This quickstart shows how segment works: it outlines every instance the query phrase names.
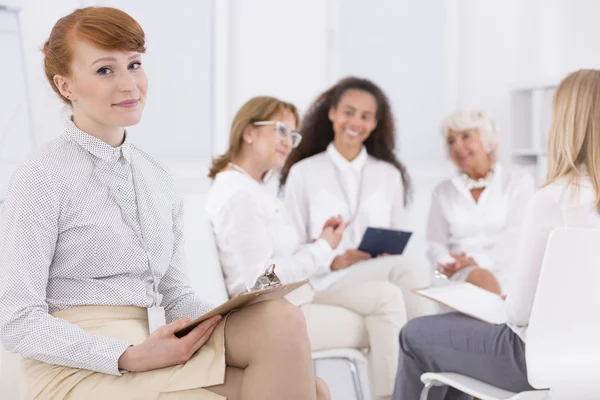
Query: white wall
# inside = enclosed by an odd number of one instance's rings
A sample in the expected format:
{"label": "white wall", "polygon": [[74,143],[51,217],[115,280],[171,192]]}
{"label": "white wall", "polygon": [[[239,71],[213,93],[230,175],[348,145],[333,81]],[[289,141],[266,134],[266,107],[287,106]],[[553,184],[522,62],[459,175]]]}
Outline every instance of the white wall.
{"label": "white wall", "polygon": [[597,48],[597,42],[600,35],[600,26],[598,19],[600,12],[600,2],[593,0],[555,0],[558,18],[557,34],[552,39],[558,49],[557,57],[559,64],[557,71],[561,77],[570,72],[583,68],[600,68],[600,53]]}
{"label": "white wall", "polygon": [[[416,214],[424,215],[431,186],[453,170],[446,157],[438,127],[443,117],[456,108],[469,106],[486,108],[495,116],[502,131],[508,135],[509,123],[508,91],[513,84],[541,80],[557,80],[567,72],[582,67],[600,67],[600,54],[594,48],[600,29],[595,19],[600,7],[596,0],[422,0],[381,0],[369,3],[363,0],[172,0],[166,8],[162,3],[139,0],[4,0],[7,4],[20,6],[34,130],[39,144],[60,134],[66,111],[50,89],[43,74],[39,49],[57,19],[83,4],[107,4],[122,8],[140,20],[148,36],[148,53],[145,63],[150,79],[150,95],[143,123],[132,130],[141,146],[160,157],[169,159],[178,173],[199,190],[208,187],[204,177],[209,155],[224,151],[232,117],[242,103],[254,95],[269,94],[294,102],[303,110],[319,93],[338,79],[349,74],[365,76],[380,84],[390,97],[399,128],[399,156],[409,167],[417,188]],[[503,148],[508,149],[507,135],[503,138]],[[502,161],[510,161],[505,150]]]}
{"label": "white wall", "polygon": [[144,58],[144,66],[149,78],[149,94],[142,123],[129,129],[135,143],[151,154],[167,162],[184,181],[184,191],[206,189],[209,183],[204,177],[211,153],[213,139],[212,64],[213,39],[212,34],[213,0],[172,0],[166,8],[164,3],[139,0],[12,0],[2,2],[19,8],[26,68],[29,84],[34,135],[38,146],[62,134],[65,119],[71,111],[59,101],[46,80],[43,70],[41,48],[57,20],[80,6],[103,5],[120,8],[129,13],[140,22],[147,36],[147,53]]}
{"label": "white wall", "polygon": [[[302,112],[326,85],[327,66],[326,61],[327,48],[326,31],[326,2],[319,0],[288,1],[272,0],[224,0],[229,2],[229,65],[222,66],[229,71],[228,85],[229,101],[226,105],[227,111],[221,115],[229,120],[226,126],[228,130],[234,115],[241,105],[251,98],[258,95],[270,95],[295,103]],[[226,147],[227,131],[219,131],[220,145],[216,150],[221,153]]]}
{"label": "white wall", "polygon": [[212,0],[171,0],[167,3],[142,0],[82,0],[82,6],[99,5],[117,7],[130,14],[140,23],[146,34],[147,50],[143,62],[149,81],[149,92],[143,118],[140,124],[128,130],[133,133],[134,141],[151,154],[164,159],[174,159],[178,158],[204,161],[210,156],[212,127],[211,60],[212,34],[211,30],[212,10]]}
{"label": "white wall", "polygon": [[69,13],[79,6],[79,0],[55,0],[51,2],[43,0],[12,0],[2,2],[20,8],[19,18],[21,27],[28,85],[34,134],[38,145],[59,136],[63,132],[64,120],[68,114],[68,109],[58,100],[47,81],[43,69],[43,59],[41,49],[56,21],[61,17]]}
{"label": "white wall", "polygon": [[519,35],[517,4],[518,0],[483,2],[475,0],[461,0],[459,4],[458,25],[459,29],[457,67],[457,108],[479,108],[489,111],[496,121],[500,132],[500,156],[502,161],[509,162],[508,146],[510,122],[509,109],[509,88],[516,80],[516,61],[517,35],[522,40],[527,40],[525,34]]}
{"label": "white wall", "polygon": [[424,167],[431,168],[432,164],[444,166],[445,154],[439,132],[440,119],[451,109],[450,81],[448,77],[450,61],[445,50],[450,38],[446,37],[448,4],[446,0],[413,1],[409,0],[381,0],[366,7],[363,0],[344,0],[341,7],[340,22],[340,60],[339,77],[354,75],[370,79],[382,87],[391,101],[399,132],[398,143],[400,157],[405,163],[414,168]]}

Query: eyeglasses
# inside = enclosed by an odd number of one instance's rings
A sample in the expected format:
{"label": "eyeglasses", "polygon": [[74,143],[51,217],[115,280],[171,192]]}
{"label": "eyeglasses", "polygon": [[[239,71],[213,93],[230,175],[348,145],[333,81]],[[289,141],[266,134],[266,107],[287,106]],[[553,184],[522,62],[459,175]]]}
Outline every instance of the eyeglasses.
{"label": "eyeglasses", "polygon": [[255,122],[251,125],[260,126],[274,125],[276,134],[278,139],[283,140],[290,140],[291,142],[292,148],[297,148],[303,138],[299,132],[291,131],[288,126],[284,123],[280,121],[258,121],[260,122]]}

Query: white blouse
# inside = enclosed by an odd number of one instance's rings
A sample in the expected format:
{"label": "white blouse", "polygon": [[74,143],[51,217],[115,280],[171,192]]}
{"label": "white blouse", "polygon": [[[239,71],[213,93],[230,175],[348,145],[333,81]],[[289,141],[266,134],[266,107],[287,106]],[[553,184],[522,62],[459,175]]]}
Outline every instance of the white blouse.
{"label": "white blouse", "polygon": [[568,184],[568,178],[561,178],[556,182],[539,190],[533,197],[525,213],[516,260],[516,264],[514,292],[508,296],[507,301],[509,326],[525,341],[527,327],[529,323],[546,245],[550,233],[554,228],[565,227],[600,229],[600,216],[596,207],[596,194],[589,176],[583,176],[577,185]]}
{"label": "white blouse", "polygon": [[213,308],[192,290],[186,272],[183,235],[183,204],[175,190],[173,178],[163,165],[131,143],[128,134],[120,147],[115,148],[82,131],[69,119],[65,126],[65,133],[45,146],[17,169],[11,179],[1,219],[0,244],[0,338],[5,349],[25,357],[52,364],[116,375],[120,375],[117,361],[131,343],[118,339],[89,333],[80,327],[52,315],[55,311],[90,305],[151,307],[155,301],[165,308],[167,323],[188,315],[195,319]]}
{"label": "white blouse", "polygon": [[333,253],[329,244],[322,238],[313,243],[301,245],[310,241],[301,241],[291,223],[282,201],[270,193],[264,185],[237,171],[223,171],[217,175],[207,197],[206,210],[213,227],[221,264],[229,294],[236,295],[253,286],[258,276],[273,262],[276,266],[276,273],[283,282],[291,282],[326,274],[333,258]]}
{"label": "white blouse", "polygon": [[524,215],[524,211],[533,193],[534,185],[532,178],[526,174],[516,174],[497,165],[491,183],[482,193],[476,203],[469,190],[458,175],[441,183],[434,191],[427,226],[426,239],[428,243],[428,256],[433,269],[437,268],[437,263],[448,263],[454,261],[449,252],[459,253],[464,252],[475,260],[480,267],[491,270],[498,279],[504,293],[510,290],[510,278],[517,242],[517,235]]}
{"label": "white blouse", "polygon": [[[292,167],[289,173],[284,192],[285,203],[290,214],[294,225],[302,241],[307,241],[319,235],[323,225],[329,217],[341,214],[344,219],[351,222],[345,233],[342,241],[334,253],[341,254],[348,249],[357,248],[367,227],[399,229],[405,228],[406,218],[404,204],[404,190],[400,172],[392,165],[368,155],[365,148],[352,162],[347,161],[331,143],[326,151],[300,161]],[[342,270],[329,273],[314,286],[323,289],[342,278],[349,271]]]}

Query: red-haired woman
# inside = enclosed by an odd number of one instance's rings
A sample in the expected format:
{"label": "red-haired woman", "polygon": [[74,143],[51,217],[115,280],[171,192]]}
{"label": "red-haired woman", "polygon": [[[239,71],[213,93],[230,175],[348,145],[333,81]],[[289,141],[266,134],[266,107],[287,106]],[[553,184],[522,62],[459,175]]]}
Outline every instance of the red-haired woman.
{"label": "red-haired woman", "polygon": [[52,88],[73,111],[63,134],[18,168],[10,183],[3,214],[0,241],[0,335],[4,348],[21,355],[26,399],[224,399],[328,399],[327,386],[315,380],[303,312],[283,301],[265,301],[231,314],[226,321],[217,316],[206,321],[180,340],[173,333],[190,319],[202,315],[212,307],[190,288],[183,261],[182,202],[175,194],[172,177],[161,164],[132,143],[124,128],[139,123],[146,99],[147,79],[141,64],[146,42],[143,31],[135,20],[122,11],[110,8],[83,8],[57,21],[43,49],[45,71]]}

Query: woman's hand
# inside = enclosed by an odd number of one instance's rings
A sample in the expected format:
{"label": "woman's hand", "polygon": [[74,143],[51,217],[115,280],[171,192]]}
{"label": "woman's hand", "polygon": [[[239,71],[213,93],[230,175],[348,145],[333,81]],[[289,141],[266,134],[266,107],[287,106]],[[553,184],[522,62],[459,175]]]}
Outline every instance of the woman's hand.
{"label": "woman's hand", "polygon": [[173,322],[158,329],[152,334],[142,343],[128,348],[121,356],[118,361],[118,368],[134,372],[142,372],[186,363],[194,354],[201,347],[208,341],[216,326],[221,320],[222,316],[216,316],[202,322],[184,337],[178,338],[174,335],[176,331],[180,329],[190,321],[189,317],[184,318]]}
{"label": "woman's hand", "polygon": [[467,257],[465,253],[455,253],[451,252],[450,255],[456,260],[452,263],[444,264],[438,263],[438,271],[445,276],[450,277],[455,273],[464,268],[473,266],[478,268],[478,265],[472,257]]}
{"label": "woman's hand", "polygon": [[323,231],[324,230],[329,227],[335,229],[340,225],[344,223],[344,221],[341,215],[338,215],[334,217],[330,217],[325,223],[323,227]]}
{"label": "woman's hand", "polygon": [[322,232],[320,236],[323,239],[328,242],[328,243],[332,249],[336,249],[340,243],[343,237],[343,234],[349,223],[345,223],[341,217],[341,216],[330,218],[325,224]]}
{"label": "woman's hand", "polygon": [[356,263],[360,261],[365,260],[371,259],[371,254],[355,249],[349,249],[342,255],[336,256],[332,263],[330,267],[332,271],[338,270],[345,269]]}

